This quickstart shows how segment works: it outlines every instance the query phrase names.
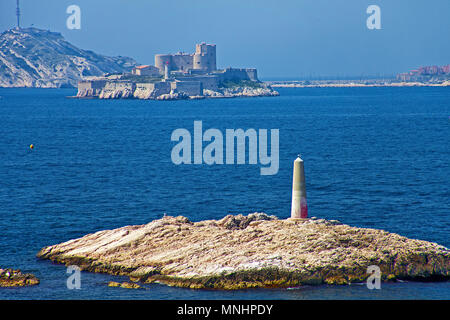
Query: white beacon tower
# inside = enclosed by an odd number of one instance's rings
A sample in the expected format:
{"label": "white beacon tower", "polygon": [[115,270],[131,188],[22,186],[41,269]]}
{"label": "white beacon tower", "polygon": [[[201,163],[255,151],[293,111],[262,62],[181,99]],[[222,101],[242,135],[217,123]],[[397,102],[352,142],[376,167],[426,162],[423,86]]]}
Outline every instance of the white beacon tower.
{"label": "white beacon tower", "polygon": [[292,197],[291,214],[291,218],[297,219],[302,218],[308,218],[308,213],[306,195],[306,190],[304,168],[304,162],[299,155],[294,162],[293,176]]}

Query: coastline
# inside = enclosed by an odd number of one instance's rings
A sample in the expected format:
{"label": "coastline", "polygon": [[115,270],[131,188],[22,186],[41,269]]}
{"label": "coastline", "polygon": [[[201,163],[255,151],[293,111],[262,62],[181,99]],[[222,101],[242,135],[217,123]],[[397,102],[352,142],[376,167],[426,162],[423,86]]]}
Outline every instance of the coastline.
{"label": "coastline", "polygon": [[[450,87],[450,80],[440,83],[412,82],[405,82],[365,83],[349,82],[339,83],[326,83],[304,84],[300,81],[261,81],[272,88],[337,88],[360,87]],[[218,91],[211,91],[210,94],[202,96],[187,96],[187,98],[195,99],[210,98],[222,98],[241,97],[246,96],[250,97],[255,96],[278,96],[279,93],[269,88],[267,92],[258,94],[256,91],[253,96],[251,92],[256,90],[253,88],[240,87],[235,93]],[[50,87],[4,86],[0,86],[0,88],[19,88],[30,89],[34,88],[47,89],[78,89],[75,87]],[[74,96],[70,96],[70,98],[99,98],[99,94],[82,91]],[[118,91],[114,94],[109,94],[107,98],[104,94],[101,98],[105,99],[112,98],[114,95],[126,97],[130,94]],[[147,98],[134,97],[140,99],[145,99]],[[239,93],[239,91],[243,92],[245,93]]]}
{"label": "coastline", "polygon": [[142,86],[138,84],[133,84],[117,85],[112,88],[106,88],[106,87],[98,89],[87,88],[87,89],[79,87],[75,98],[122,99],[158,100],[162,101],[173,100],[195,100],[209,98],[224,98],[247,97],[264,97],[279,96],[278,92],[272,89],[272,87],[263,83],[258,83],[257,87],[238,86],[230,88],[222,88],[220,87],[214,90],[205,89],[194,95],[187,92],[174,90],[166,91],[157,89],[152,86],[148,87]]}
{"label": "coastline", "polygon": [[450,81],[447,81],[440,83],[410,82],[397,82],[375,83],[357,83],[353,82],[335,83],[326,83],[304,84],[293,81],[280,82],[276,82],[266,81],[266,83],[269,83],[271,87],[278,88],[338,88],[361,87],[450,87]]}

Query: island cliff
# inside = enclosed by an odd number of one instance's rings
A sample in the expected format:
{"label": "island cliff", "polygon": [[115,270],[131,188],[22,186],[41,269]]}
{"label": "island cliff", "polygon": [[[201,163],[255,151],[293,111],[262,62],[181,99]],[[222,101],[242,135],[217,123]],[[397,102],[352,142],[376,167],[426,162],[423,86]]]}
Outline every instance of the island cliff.
{"label": "island cliff", "polygon": [[159,282],[175,286],[194,288],[227,289],[289,287],[311,284],[345,284],[364,281],[368,277],[367,266],[374,265],[380,267],[383,281],[402,279],[426,281],[431,280],[445,280],[450,278],[450,250],[437,244],[408,238],[381,230],[351,227],[334,220],[315,219],[283,220],[261,213],[247,215],[227,216],[223,219],[192,222],[185,217],[166,217],[143,225],[122,227],[118,229],[101,231],[80,238],[44,248],[38,253],[38,257],[69,265],[75,264],[88,271],[130,276],[131,281],[148,283]]}
{"label": "island cliff", "polygon": [[129,72],[137,63],[133,59],[126,57],[110,57],[101,55],[88,50],[82,50],[65,40],[60,33],[34,28],[9,29],[0,34],[0,87],[32,87],[45,88],[76,87],[78,82],[85,76],[102,76],[106,73]]}
{"label": "island cliff", "polygon": [[186,88],[180,89],[181,85],[178,81],[174,85],[166,84],[162,81],[160,84],[148,83],[136,83],[124,81],[93,80],[95,81],[88,81],[80,82],[78,89],[77,98],[121,99],[125,99],[132,98],[144,100],[172,100],[193,99],[216,98],[253,97],[262,97],[279,96],[278,92],[274,90],[268,85],[260,82],[250,85],[245,82],[241,82],[233,87],[217,86],[214,90],[210,89],[198,89]]}

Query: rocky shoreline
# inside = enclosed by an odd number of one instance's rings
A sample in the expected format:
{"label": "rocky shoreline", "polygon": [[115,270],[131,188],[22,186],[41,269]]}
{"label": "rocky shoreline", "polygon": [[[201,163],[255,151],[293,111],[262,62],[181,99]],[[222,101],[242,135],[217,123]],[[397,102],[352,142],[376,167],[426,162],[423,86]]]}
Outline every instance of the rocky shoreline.
{"label": "rocky shoreline", "polygon": [[351,227],[336,221],[317,219],[282,220],[261,213],[247,215],[227,216],[223,219],[192,222],[185,217],[165,217],[146,224],[96,232],[77,239],[44,248],[36,255],[40,258],[68,265],[74,264],[87,271],[129,276],[131,281],[145,283],[158,282],[173,286],[210,289],[277,288],[325,284],[346,284],[365,281],[369,275],[366,270],[368,266],[375,265],[381,268],[381,281],[393,281],[397,279],[424,281],[445,281],[450,279],[450,250],[435,243],[411,239],[381,230]]}
{"label": "rocky shoreline", "polygon": [[274,90],[269,86],[265,86],[255,88],[247,87],[225,88],[220,88],[216,91],[208,90],[207,89],[203,90],[203,95],[190,96],[182,92],[159,93],[158,90],[142,89],[131,90],[128,88],[116,88],[113,90],[102,89],[97,91],[92,89],[79,89],[75,98],[88,98],[111,99],[127,99],[131,98],[145,100],[175,100],[215,98],[255,97],[262,97],[279,96],[278,92]]}
{"label": "rocky shoreline", "polygon": [[20,287],[38,285],[40,282],[38,278],[32,274],[26,274],[22,273],[20,269],[10,269],[12,268],[2,269],[0,267],[0,287]]}

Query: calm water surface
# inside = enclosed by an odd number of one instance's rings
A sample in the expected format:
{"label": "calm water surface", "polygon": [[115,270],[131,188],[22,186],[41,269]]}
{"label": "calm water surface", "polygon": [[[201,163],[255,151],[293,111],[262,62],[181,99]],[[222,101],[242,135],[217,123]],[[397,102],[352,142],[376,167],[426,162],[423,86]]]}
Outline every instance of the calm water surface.
{"label": "calm water surface", "polygon": [[[0,289],[0,299],[346,299],[450,299],[450,283],[404,283],[382,284],[382,290],[368,290],[365,285],[305,287],[297,290],[247,290],[231,292],[181,289],[155,284],[147,286],[148,290],[131,290],[106,287],[108,282],[116,277],[82,272],[82,290],[67,290],[66,267],[35,259],[35,255],[42,247],[58,243],[100,230],[145,223],[167,214],[188,216],[191,220],[218,219],[228,214],[264,212],[286,219],[290,214],[292,161],[300,151],[305,161],[310,215],[330,219],[337,219],[349,225],[382,229],[409,237],[432,241],[450,247],[450,88],[313,88],[309,89],[280,89],[281,96],[269,98],[159,102],[131,100],[79,100],[65,98],[76,92],[69,89],[0,89],[0,211],[0,266],[17,268],[36,274],[41,280],[41,285],[32,288]],[[174,143],[170,141],[171,132],[180,127],[193,132],[193,120],[202,120],[204,129],[280,128],[280,170],[276,176],[260,176],[260,165],[173,165],[170,156]],[[33,151],[28,148],[30,144],[36,145]]]}

